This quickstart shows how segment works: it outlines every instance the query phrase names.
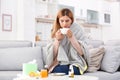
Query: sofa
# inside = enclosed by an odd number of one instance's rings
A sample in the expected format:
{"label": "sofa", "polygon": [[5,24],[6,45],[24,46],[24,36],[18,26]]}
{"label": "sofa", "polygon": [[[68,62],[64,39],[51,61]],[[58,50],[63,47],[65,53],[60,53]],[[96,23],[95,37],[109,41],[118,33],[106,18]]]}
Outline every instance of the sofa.
{"label": "sofa", "polygon": [[23,63],[28,63],[28,62],[33,60],[36,59],[38,64],[39,70],[43,68],[43,64],[42,57],[41,48],[39,47],[34,47],[32,42],[31,41],[13,40],[9,40],[11,41],[4,40],[6,41],[0,41],[0,80],[14,80],[12,79],[18,76],[16,75],[22,73],[22,67]]}
{"label": "sofa", "polygon": [[[0,80],[12,80],[18,75],[16,74],[21,74],[22,72],[22,67],[23,63],[28,63],[28,62],[33,60],[36,59],[38,66],[38,70],[42,70],[40,69],[44,68],[45,60],[45,56],[46,56],[45,52],[44,52],[46,48],[45,47],[47,43],[46,41],[42,41],[33,43],[34,42],[28,41],[22,41],[18,40],[20,41],[0,41]],[[103,67],[103,69],[100,68],[98,71],[94,72],[84,72],[86,73],[82,75],[84,75],[95,76],[99,78],[99,80],[120,80],[120,69],[115,70],[110,68],[111,71],[104,70],[107,69]],[[104,41],[96,40],[92,40],[88,41],[88,44],[91,45],[95,48],[100,46],[101,45],[105,45],[105,47],[112,46],[118,46],[119,48],[120,44],[119,46],[120,43],[120,40],[115,40],[109,41],[106,43],[102,42]],[[120,62],[116,65],[119,65],[120,67]],[[118,53],[116,54],[120,54],[120,52]],[[105,48],[108,50],[110,49]],[[104,60],[104,59],[105,58],[101,59]],[[119,57],[120,59],[120,56]]]}
{"label": "sofa", "polygon": [[[97,48],[101,47],[101,46],[105,48],[105,55],[104,53],[103,58],[101,61],[101,64],[100,69],[94,72],[85,72],[83,75],[95,76],[99,78],[99,80],[120,80],[120,47],[120,40],[109,40],[106,42],[104,42],[100,40],[88,40],[87,43],[88,45],[92,45],[94,47],[92,48]],[[112,50],[113,49],[110,48],[115,47],[115,50],[117,46],[118,51],[117,55],[114,57],[118,56],[119,60],[118,62],[119,62],[119,63],[115,63],[113,62],[117,60],[112,59],[114,60],[113,61],[112,63],[110,62],[109,63],[108,62],[105,62],[106,60],[105,61],[104,57],[107,57],[107,54],[106,53],[110,54],[108,53],[110,50],[108,49],[111,49],[111,53],[111,55],[114,49]],[[43,55],[43,65],[45,60],[46,59],[44,59],[46,55],[45,52],[46,47],[45,49],[45,47],[48,42],[42,41],[38,42],[37,42],[33,45],[36,46],[41,46]],[[111,64],[118,64],[116,65],[119,66],[119,68],[117,68],[117,70],[114,69],[114,66],[112,66],[113,65]],[[107,65],[105,65],[105,68],[104,68],[104,64],[108,63],[109,64]],[[108,57],[107,61],[109,60],[109,54]],[[111,58],[113,56],[110,56],[110,60]],[[112,65],[111,66],[110,65],[110,64]],[[101,69],[102,67],[103,69]],[[107,50],[109,51],[106,51]]]}
{"label": "sofa", "polygon": [[[100,69],[98,71],[94,72],[87,72],[83,75],[86,75],[95,76],[99,78],[99,80],[120,80],[120,40],[109,40],[105,42],[98,40],[90,40],[89,43],[91,46],[92,44],[94,48],[95,46],[95,48],[100,46],[101,44],[105,49],[105,55],[104,53],[103,58],[101,62]],[[118,57],[118,62],[117,60]],[[116,70],[115,68],[116,66]]]}

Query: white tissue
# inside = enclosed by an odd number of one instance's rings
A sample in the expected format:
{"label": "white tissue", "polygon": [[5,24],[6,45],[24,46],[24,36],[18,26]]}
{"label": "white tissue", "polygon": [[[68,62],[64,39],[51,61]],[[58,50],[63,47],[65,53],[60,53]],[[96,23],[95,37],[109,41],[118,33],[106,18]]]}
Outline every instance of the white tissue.
{"label": "white tissue", "polygon": [[27,62],[31,64],[36,64],[36,59],[34,59],[33,61]]}
{"label": "white tissue", "polygon": [[47,69],[48,69],[48,65],[43,66]]}
{"label": "white tissue", "polygon": [[60,30],[62,34],[66,34],[69,28],[61,28]]}

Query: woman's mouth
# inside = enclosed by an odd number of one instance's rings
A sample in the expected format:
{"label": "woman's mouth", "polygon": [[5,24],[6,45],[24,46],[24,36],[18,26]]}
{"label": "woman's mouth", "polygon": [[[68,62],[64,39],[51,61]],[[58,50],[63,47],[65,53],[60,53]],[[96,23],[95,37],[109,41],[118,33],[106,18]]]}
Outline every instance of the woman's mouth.
{"label": "woman's mouth", "polygon": [[69,26],[65,26],[64,28],[69,28]]}

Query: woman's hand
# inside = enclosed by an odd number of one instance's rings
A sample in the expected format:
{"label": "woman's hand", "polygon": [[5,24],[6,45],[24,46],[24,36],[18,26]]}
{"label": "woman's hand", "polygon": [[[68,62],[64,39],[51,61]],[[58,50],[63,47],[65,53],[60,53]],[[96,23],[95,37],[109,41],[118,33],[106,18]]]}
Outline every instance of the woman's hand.
{"label": "woman's hand", "polygon": [[64,37],[64,36],[59,29],[55,34],[55,38],[59,41],[61,41]]}
{"label": "woman's hand", "polygon": [[66,34],[68,38],[71,38],[73,35],[72,31],[70,29],[66,32],[68,33]]}

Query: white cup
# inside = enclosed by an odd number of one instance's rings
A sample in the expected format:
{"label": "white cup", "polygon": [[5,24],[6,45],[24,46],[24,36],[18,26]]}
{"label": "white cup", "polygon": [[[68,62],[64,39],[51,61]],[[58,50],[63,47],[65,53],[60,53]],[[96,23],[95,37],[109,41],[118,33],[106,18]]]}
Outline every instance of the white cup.
{"label": "white cup", "polygon": [[61,28],[60,30],[62,34],[66,34],[69,28]]}

